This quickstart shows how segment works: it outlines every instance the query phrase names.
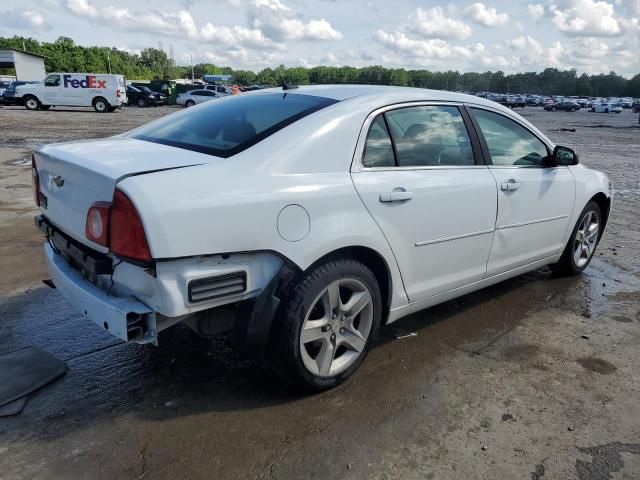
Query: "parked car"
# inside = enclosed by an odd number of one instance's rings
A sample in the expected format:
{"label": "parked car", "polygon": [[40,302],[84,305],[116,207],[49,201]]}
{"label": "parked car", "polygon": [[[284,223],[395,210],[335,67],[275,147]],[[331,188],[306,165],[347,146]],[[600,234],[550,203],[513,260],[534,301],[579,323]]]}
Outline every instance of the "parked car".
{"label": "parked car", "polygon": [[9,83],[5,90],[0,97],[0,103],[7,105],[21,105],[23,100],[19,97],[16,97],[16,88],[20,86],[36,82],[18,81],[14,81]]}
{"label": "parked car", "polygon": [[224,335],[230,345],[250,355],[263,356],[285,378],[306,391],[332,388],[353,374],[363,361],[379,328],[417,311],[546,265],[563,274],[578,274],[588,266],[610,215],[611,186],[606,175],[578,164],[577,154],[569,148],[555,145],[544,134],[512,110],[480,98],[443,91],[379,86],[318,86],[266,90],[221,99],[165,117],[116,137],[47,145],[33,155],[34,195],[41,211],[35,222],[46,236],[46,260],[53,285],[92,322],[125,342],[156,343],[159,332],[181,321],[203,336]]}
{"label": "parked car", "polygon": [[580,105],[576,102],[572,101],[563,101],[547,105],[544,106],[544,110],[549,111],[554,111],[558,110],[574,112],[580,109]]}
{"label": "parked car", "polygon": [[500,102],[503,105],[509,108],[525,108],[526,106],[526,100],[523,98],[525,97],[509,95],[506,99]]}
{"label": "parked car", "polygon": [[202,89],[204,90],[208,90],[213,91],[219,94],[219,96],[224,96],[231,95],[232,93],[232,89],[225,85],[213,84],[205,84],[207,85],[203,85]]}
{"label": "parked car", "polygon": [[0,98],[4,93],[4,92],[11,83],[11,81],[0,81]]}
{"label": "parked car", "polygon": [[127,103],[125,78],[121,75],[82,73],[55,72],[50,74],[40,82],[19,86],[16,90],[16,99],[20,98],[23,105],[29,110],[46,110],[53,106],[93,107],[98,113],[110,112]]}
{"label": "parked car", "polygon": [[612,103],[603,103],[601,104],[593,105],[590,111],[597,113],[621,113],[623,109],[617,105]]}
{"label": "parked car", "polygon": [[155,99],[153,105],[163,105],[167,103],[168,98],[165,94],[151,90],[148,86],[142,85],[136,85],[135,87],[148,96],[146,97]]}
{"label": "parked car", "polygon": [[176,102],[179,105],[184,105],[185,107],[189,107],[201,103],[221,97],[221,95],[216,92],[212,90],[193,90],[178,95]]}
{"label": "parked car", "polygon": [[128,105],[136,105],[141,108],[160,105],[166,103],[166,98],[163,100],[158,100],[157,95],[159,95],[154,92],[150,93],[142,90],[138,87],[131,85],[127,87],[127,93]]}

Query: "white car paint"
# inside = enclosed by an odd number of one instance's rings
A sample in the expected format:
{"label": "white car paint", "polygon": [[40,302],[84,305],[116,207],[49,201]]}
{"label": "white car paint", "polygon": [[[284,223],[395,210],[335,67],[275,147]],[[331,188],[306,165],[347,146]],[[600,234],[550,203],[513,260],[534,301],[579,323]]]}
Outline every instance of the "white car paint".
{"label": "white car paint", "polygon": [[[113,281],[115,295],[134,298],[164,319],[164,327],[187,318],[190,314],[257,296],[286,259],[303,271],[328,254],[342,248],[364,247],[380,255],[388,270],[390,291],[388,323],[423,308],[557,261],[581,210],[597,193],[611,198],[608,177],[581,165],[550,168],[505,167],[481,165],[409,168],[367,169],[361,163],[368,128],[377,111],[409,104],[446,105],[471,105],[496,112],[524,126],[552,150],[555,145],[537,129],[509,109],[478,97],[439,91],[377,86],[307,86],[289,93],[333,98],[339,101],[293,123],[238,154],[223,158],[120,136],[108,139],[46,146],[35,153],[42,191],[49,195],[49,207],[41,213],[67,235],[99,251],[107,251],[84,237],[85,216],[91,201],[110,201],[116,185],[132,200],[142,220],[156,269],[154,276],[144,267],[122,261],[111,278],[98,278],[94,283],[104,290]],[[188,282],[203,276],[222,275],[231,271],[246,271],[249,286],[242,295],[191,304],[185,294]],[[409,202],[381,203],[378,198],[400,187],[414,194]],[[59,172],[68,180],[69,193],[62,193],[47,180]],[[172,114],[176,120],[208,106],[204,105]],[[519,190],[501,190],[502,182],[519,181]],[[243,95],[283,94],[278,88]],[[234,102],[235,97],[225,97],[218,102]],[[48,251],[50,266],[56,253]],[[162,328],[159,323],[150,337]]]}
{"label": "white car paint", "polygon": [[202,89],[198,89],[179,94],[176,100],[176,104],[187,106],[194,105],[202,103],[219,98],[224,95],[218,93],[213,90]]}
{"label": "white car paint", "polygon": [[36,97],[41,104],[47,106],[69,106],[92,107],[95,99],[102,98],[106,100],[111,107],[119,107],[127,103],[125,78],[121,75],[109,74],[77,73],[63,72],[52,72],[39,83],[33,83],[19,86],[16,90],[16,97],[25,98],[29,95]]}
{"label": "white car paint", "polygon": [[591,111],[597,113],[620,113],[624,110],[619,105],[612,103],[602,103],[593,105]]}

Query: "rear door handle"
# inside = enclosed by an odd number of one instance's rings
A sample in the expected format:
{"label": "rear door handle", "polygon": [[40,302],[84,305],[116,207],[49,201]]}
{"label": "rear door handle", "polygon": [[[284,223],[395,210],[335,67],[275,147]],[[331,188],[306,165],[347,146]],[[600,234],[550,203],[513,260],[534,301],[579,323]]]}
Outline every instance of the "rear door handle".
{"label": "rear door handle", "polygon": [[399,191],[394,191],[386,193],[380,194],[379,198],[380,202],[399,202],[411,200],[413,196],[413,193],[408,191],[398,190]]}
{"label": "rear door handle", "polygon": [[520,187],[520,182],[514,179],[510,179],[500,184],[502,185],[501,186],[501,190],[504,191],[514,191],[519,189]]}

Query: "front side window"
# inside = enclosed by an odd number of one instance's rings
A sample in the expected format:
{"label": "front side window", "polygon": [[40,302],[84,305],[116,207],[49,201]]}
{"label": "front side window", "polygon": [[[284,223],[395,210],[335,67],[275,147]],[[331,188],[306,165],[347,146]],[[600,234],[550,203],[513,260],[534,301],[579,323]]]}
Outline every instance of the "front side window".
{"label": "front side window", "polygon": [[371,124],[366,140],[363,161],[363,166],[370,168],[377,167],[390,167],[395,166],[395,161],[392,143],[382,114],[379,114]]}
{"label": "front side window", "polygon": [[56,87],[60,86],[60,76],[58,75],[49,75],[45,80],[45,86],[48,87]]}
{"label": "front side window", "polygon": [[419,106],[402,108],[386,112],[386,118],[396,147],[398,167],[412,166],[469,165],[475,165],[473,152],[469,136],[462,117],[457,107],[451,106]]}
{"label": "front side window", "polygon": [[337,102],[335,99],[301,94],[276,93],[228,97],[215,102],[205,102],[197,109],[187,109],[182,112],[162,118],[128,133],[129,137],[195,151],[226,158],[241,152],[290,124],[302,118]]}
{"label": "front side window", "polygon": [[485,138],[493,165],[536,166],[542,166],[545,158],[549,153],[545,144],[532,133],[516,122],[502,115],[485,110],[473,108],[474,115]]}

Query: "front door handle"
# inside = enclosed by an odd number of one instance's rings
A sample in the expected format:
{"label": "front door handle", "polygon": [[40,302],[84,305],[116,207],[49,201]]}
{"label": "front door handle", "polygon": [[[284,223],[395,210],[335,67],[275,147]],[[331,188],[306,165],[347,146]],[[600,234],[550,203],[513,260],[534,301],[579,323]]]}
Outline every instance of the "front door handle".
{"label": "front door handle", "polygon": [[413,196],[413,192],[402,190],[396,190],[386,193],[380,194],[379,198],[380,202],[401,202],[411,200]]}
{"label": "front door handle", "polygon": [[517,180],[513,179],[509,179],[501,184],[501,190],[504,191],[514,191],[519,189],[520,188],[520,184]]}

